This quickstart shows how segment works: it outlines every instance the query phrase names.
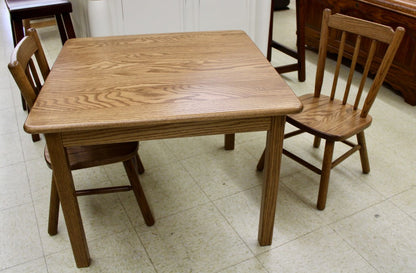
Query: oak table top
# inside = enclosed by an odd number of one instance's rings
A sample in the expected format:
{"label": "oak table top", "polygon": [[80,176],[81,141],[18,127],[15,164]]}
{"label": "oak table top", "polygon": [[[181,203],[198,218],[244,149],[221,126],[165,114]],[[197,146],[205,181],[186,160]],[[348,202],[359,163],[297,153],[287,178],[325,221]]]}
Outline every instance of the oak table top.
{"label": "oak table top", "polygon": [[301,111],[302,105],[292,91],[246,34],[241,31],[220,31],[216,32],[197,32],[71,39],[66,42],[55,63],[24,125],[26,132],[45,134],[57,188],[77,267],[90,266],[90,256],[77,200],[75,196],[73,178],[69,166],[65,147],[74,146],[168,138],[256,131],[267,131],[265,164],[259,225],[258,240],[260,245],[270,245],[272,241],[285,120],[286,115]]}
{"label": "oak table top", "polygon": [[37,101],[25,124],[25,130],[30,133],[44,133],[74,131],[107,128],[133,127],[142,125],[209,120],[223,120],[236,117],[243,118],[263,117],[298,112],[301,106],[299,101],[288,86],[275,71],[255,45],[243,31],[230,31],[228,32],[203,32],[94,38],[82,38],[72,39],[67,42],[58,57]]}

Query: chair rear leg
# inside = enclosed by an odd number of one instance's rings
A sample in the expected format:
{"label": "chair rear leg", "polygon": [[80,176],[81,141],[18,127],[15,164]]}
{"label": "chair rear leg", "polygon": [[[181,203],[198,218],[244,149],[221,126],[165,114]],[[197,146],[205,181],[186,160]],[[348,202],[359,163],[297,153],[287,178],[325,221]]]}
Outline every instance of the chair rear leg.
{"label": "chair rear leg", "polygon": [[363,173],[365,173],[366,174],[370,172],[370,166],[369,161],[366,144],[364,132],[361,132],[357,134],[357,141],[358,143],[361,147],[359,151],[360,152],[360,156],[362,168]]}
{"label": "chair rear leg", "polygon": [[142,214],[145,221],[148,226],[152,226],[154,224],[154,220],[153,216],[149,207],[144,193],[139,180],[138,171],[137,166],[138,162],[136,162],[136,156],[128,160],[123,162],[123,164],[127,174],[134,193],[140,209]]}
{"label": "chair rear leg", "polygon": [[59,217],[59,206],[60,202],[58,194],[55,183],[54,176],[52,175],[51,189],[50,200],[49,213],[48,228],[48,232],[51,236],[57,234],[58,221]]}
{"label": "chair rear leg", "polygon": [[261,157],[258,162],[257,166],[257,170],[260,171],[262,171],[264,168],[265,152],[265,150],[264,150]]}
{"label": "chair rear leg", "polygon": [[33,134],[31,135],[32,139],[32,142],[36,142],[40,140],[40,135],[38,134]]}
{"label": "chair rear leg", "polygon": [[145,170],[140,157],[139,154],[136,154],[136,159],[138,171],[139,174],[143,174],[145,171]]}
{"label": "chair rear leg", "polygon": [[324,209],[326,204],[328,189],[330,174],[332,166],[332,160],[334,148],[334,141],[326,140],[325,148],[322,166],[322,171],[320,180],[320,184],[317,204],[317,208],[320,210]]}
{"label": "chair rear leg", "polygon": [[316,148],[318,148],[320,146],[321,138],[316,136],[315,135],[314,140],[313,147]]}

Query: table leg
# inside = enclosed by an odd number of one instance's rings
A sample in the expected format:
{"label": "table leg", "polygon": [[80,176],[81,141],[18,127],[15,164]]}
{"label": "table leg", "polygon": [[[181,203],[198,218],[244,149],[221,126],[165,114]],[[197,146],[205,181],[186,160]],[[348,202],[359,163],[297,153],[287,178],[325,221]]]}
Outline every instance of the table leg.
{"label": "table leg", "polygon": [[225,150],[234,150],[235,144],[235,134],[226,134],[224,140],[224,146]]}
{"label": "table leg", "polygon": [[272,242],[275,214],[276,204],[279,182],[281,160],[283,145],[285,121],[286,117],[284,116],[272,117],[270,130],[267,133],[267,139],[265,155],[265,179],[262,191],[262,195],[260,215],[258,239],[260,246],[270,245]]}
{"label": "table leg", "polygon": [[52,164],[53,172],[56,183],[56,186],[61,204],[71,244],[77,267],[85,267],[89,266],[90,262],[89,252],[78,204],[75,191],[71,170],[70,170],[67,156],[60,134],[46,134],[45,136]]}

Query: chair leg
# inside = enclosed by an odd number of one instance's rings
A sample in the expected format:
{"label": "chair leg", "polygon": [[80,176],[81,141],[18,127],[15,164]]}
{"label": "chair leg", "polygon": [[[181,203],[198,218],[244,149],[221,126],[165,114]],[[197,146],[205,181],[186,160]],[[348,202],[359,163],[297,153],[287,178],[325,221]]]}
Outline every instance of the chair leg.
{"label": "chair leg", "polygon": [[40,140],[40,135],[38,134],[33,134],[31,135],[32,139],[32,142],[36,142]]}
{"label": "chair leg", "polygon": [[314,140],[313,147],[315,148],[319,148],[321,140],[321,138],[316,136],[315,135]]}
{"label": "chair leg", "polygon": [[258,162],[257,167],[257,171],[262,171],[264,168],[265,152],[265,150],[264,150]]}
{"label": "chair leg", "polygon": [[319,210],[323,210],[325,208],[327,196],[330,174],[332,166],[332,160],[334,148],[334,141],[331,141],[327,140],[325,145],[324,158],[323,156],[322,170],[320,182],[319,192],[318,196],[317,207]]}
{"label": "chair leg", "polygon": [[52,176],[51,189],[50,200],[49,211],[48,232],[51,236],[57,234],[58,221],[59,217],[59,202],[60,204],[59,198],[54,179],[53,174]]}
{"label": "chair leg", "polygon": [[124,167],[128,176],[130,182],[137,201],[142,214],[145,221],[148,226],[152,226],[154,223],[154,219],[152,215],[151,211],[149,207],[144,193],[140,183],[137,166],[136,157],[134,157],[129,160],[123,162]]}
{"label": "chair leg", "polygon": [[139,154],[136,154],[136,158],[138,171],[139,174],[143,174],[145,171],[145,170],[140,157]]}
{"label": "chair leg", "polygon": [[361,132],[357,134],[357,141],[358,143],[361,147],[359,151],[360,152],[360,156],[362,168],[363,173],[365,173],[366,174],[370,172],[370,166],[369,161],[366,144],[364,132]]}
{"label": "chair leg", "polygon": [[62,17],[64,24],[67,36],[67,39],[75,38],[76,37],[70,14],[68,13],[62,13]]}
{"label": "chair leg", "polygon": [[65,44],[66,40],[67,40],[67,36],[66,32],[61,15],[62,14],[56,14],[55,16],[57,24],[61,39],[62,44]]}

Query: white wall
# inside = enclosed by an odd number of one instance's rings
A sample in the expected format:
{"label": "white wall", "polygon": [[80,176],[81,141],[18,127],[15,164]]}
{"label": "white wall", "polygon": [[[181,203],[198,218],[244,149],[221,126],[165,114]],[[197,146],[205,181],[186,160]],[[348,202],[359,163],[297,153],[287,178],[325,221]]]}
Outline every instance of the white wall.
{"label": "white wall", "polygon": [[214,30],[244,30],[262,51],[266,56],[267,46],[271,0],[87,0],[71,0],[74,10],[72,16],[78,37],[134,34],[157,33]]}

